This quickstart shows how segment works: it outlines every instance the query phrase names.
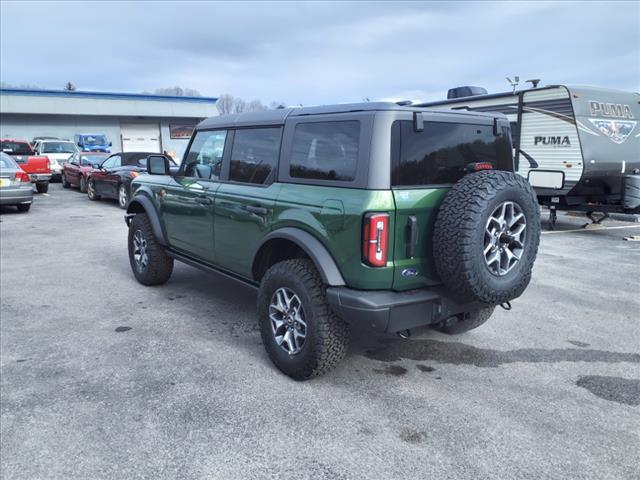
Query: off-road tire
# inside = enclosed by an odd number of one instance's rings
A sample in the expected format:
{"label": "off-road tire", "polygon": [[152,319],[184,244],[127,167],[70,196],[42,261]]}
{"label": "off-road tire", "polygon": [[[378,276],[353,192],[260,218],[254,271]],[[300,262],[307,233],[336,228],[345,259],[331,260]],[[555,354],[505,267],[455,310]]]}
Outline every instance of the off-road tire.
{"label": "off-road tire", "polygon": [[[535,193],[527,180],[517,174],[505,171],[486,170],[467,175],[455,184],[445,196],[439,209],[435,223],[433,253],[437,271],[444,285],[461,301],[479,301],[493,306],[516,298],[522,294],[529,283],[539,244],[540,230],[539,207]],[[489,217],[497,206],[506,201],[515,201],[522,209],[527,223],[524,248],[520,259],[513,269],[503,276],[493,275],[485,263],[483,252],[486,224]]]}
{"label": "off-road tire", "polygon": [[18,204],[16,206],[19,212],[27,212],[30,210],[31,206],[31,204]]}
{"label": "off-road tire", "polygon": [[70,188],[71,184],[66,180],[66,176],[63,174],[62,173],[61,178],[62,187],[67,189]]}
{"label": "off-road tire", "polygon": [[37,192],[43,194],[43,193],[47,193],[49,188],[49,182],[39,182],[37,183],[36,184],[36,188]]}
{"label": "off-road tire", "polygon": [[[135,277],[141,284],[149,286],[163,284],[168,281],[173,271],[174,261],[166,252],[163,246],[158,243],[153,232],[151,224],[147,215],[142,213],[138,213],[132,219],[129,227],[128,240],[128,246],[130,265]],[[136,262],[134,255],[133,237],[137,231],[140,231],[147,243],[148,262],[146,268],[140,268]]]}
{"label": "off-road tire", "polygon": [[457,316],[451,317],[438,324],[434,325],[434,329],[444,333],[452,335],[461,334],[471,330],[477,328],[486,322],[494,312],[495,306],[489,306],[472,312],[461,314]]}
{"label": "off-road tire", "polygon": [[87,193],[87,181],[85,177],[83,176],[81,176],[79,182],[79,189],[81,193]]}
{"label": "off-road tire", "polygon": [[[259,325],[264,346],[273,363],[285,374],[296,380],[306,380],[323,374],[334,368],[346,355],[349,343],[349,328],[347,323],[333,313],[326,299],[326,289],[312,261],[304,259],[292,259],[277,263],[268,270],[262,279],[258,296],[258,305]],[[294,291],[301,299],[307,325],[307,337],[299,353],[290,355],[276,343],[269,317],[269,306],[274,292],[281,287],[286,287]]]}

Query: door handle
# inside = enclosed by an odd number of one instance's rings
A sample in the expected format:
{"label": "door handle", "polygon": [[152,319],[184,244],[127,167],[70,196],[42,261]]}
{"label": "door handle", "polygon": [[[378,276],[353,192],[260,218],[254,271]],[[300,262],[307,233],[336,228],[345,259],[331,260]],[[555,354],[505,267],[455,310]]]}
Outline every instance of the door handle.
{"label": "door handle", "polygon": [[203,205],[210,205],[212,204],[212,200],[208,197],[203,195],[204,196],[199,196],[195,197],[195,202],[200,204]]}
{"label": "door handle", "polygon": [[257,215],[261,215],[262,216],[267,215],[268,211],[268,209],[264,207],[248,205],[245,208],[248,212],[253,213]]}
{"label": "door handle", "polygon": [[406,229],[405,239],[406,255],[409,259],[415,257],[417,240],[417,219],[415,215],[410,215],[407,220]]}

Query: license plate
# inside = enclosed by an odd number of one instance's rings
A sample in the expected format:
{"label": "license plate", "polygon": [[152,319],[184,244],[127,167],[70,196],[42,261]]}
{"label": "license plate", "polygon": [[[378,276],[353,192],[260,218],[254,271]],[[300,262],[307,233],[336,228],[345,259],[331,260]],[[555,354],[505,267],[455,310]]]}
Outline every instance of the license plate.
{"label": "license plate", "polygon": [[10,186],[10,179],[0,178],[0,187]]}

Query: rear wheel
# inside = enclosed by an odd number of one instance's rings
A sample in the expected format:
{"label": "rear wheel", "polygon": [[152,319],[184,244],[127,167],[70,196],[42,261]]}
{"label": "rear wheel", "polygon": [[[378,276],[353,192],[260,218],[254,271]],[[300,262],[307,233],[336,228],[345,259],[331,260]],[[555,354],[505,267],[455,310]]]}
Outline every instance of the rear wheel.
{"label": "rear wheel", "polygon": [[128,201],[128,194],[126,186],[127,185],[121,184],[118,189],[118,203],[120,207],[120,208],[125,209],[127,205]]}
{"label": "rear wheel", "polygon": [[87,193],[87,182],[85,177],[83,176],[81,176],[79,182],[79,189],[81,193]]}
{"label": "rear wheel", "polygon": [[284,373],[296,380],[305,380],[325,373],[335,367],[344,357],[348,349],[349,337],[348,325],[331,311],[325,296],[326,288],[312,262],[305,259],[292,259],[275,264],[266,273],[261,282],[258,299],[259,324],[263,343],[271,360]]}
{"label": "rear wheel", "polygon": [[89,199],[93,201],[97,200],[101,199],[100,198],[99,194],[98,196],[95,189],[95,184],[93,180],[89,178],[87,185],[87,194]]}
{"label": "rear wheel", "polygon": [[134,216],[129,226],[128,243],[129,258],[131,267],[136,278],[139,282],[145,285],[156,285],[166,283],[172,274],[174,262],[172,258],[167,255],[165,249],[156,240],[151,224],[147,215],[141,213]]}
{"label": "rear wheel", "polygon": [[47,193],[49,188],[49,182],[39,182],[37,183],[36,184],[36,189],[38,193]]}
{"label": "rear wheel", "polygon": [[449,318],[438,324],[433,326],[433,328],[443,333],[454,335],[464,333],[470,330],[477,328],[486,322],[491,316],[495,308],[494,305],[490,307],[482,308],[474,312],[460,314]]}
{"label": "rear wheel", "polygon": [[27,212],[30,210],[31,206],[31,204],[19,204],[15,206],[17,207],[18,211],[23,212]]}

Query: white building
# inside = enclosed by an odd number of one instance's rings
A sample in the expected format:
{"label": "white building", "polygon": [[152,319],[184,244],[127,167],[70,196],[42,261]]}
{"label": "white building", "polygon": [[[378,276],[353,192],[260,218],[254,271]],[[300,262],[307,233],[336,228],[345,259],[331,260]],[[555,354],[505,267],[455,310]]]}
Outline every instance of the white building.
{"label": "white building", "polygon": [[30,141],[36,136],[50,136],[73,140],[75,134],[104,134],[112,144],[111,151],[165,151],[173,153],[180,160],[189,140],[192,129],[201,120],[218,114],[216,107],[217,98],[95,92],[24,89],[0,89],[0,138],[22,139]]}

